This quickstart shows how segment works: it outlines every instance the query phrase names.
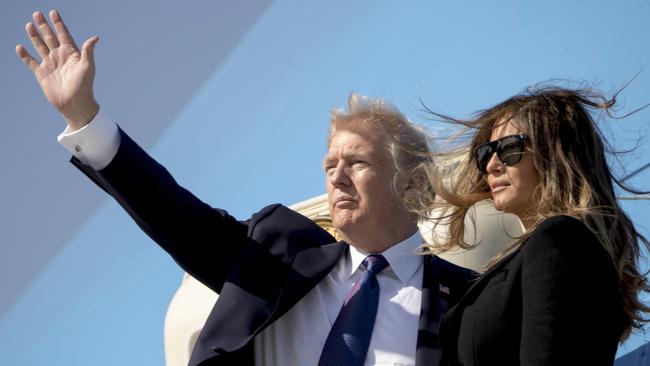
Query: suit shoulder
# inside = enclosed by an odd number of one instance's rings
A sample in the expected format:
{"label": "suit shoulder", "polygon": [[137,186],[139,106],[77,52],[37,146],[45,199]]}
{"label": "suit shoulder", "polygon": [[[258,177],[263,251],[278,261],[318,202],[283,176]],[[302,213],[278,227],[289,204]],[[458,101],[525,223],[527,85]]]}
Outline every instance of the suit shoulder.
{"label": "suit shoulder", "polygon": [[545,261],[560,262],[568,261],[574,265],[585,266],[589,263],[593,265],[606,265],[609,261],[607,253],[594,233],[582,222],[575,218],[563,215],[549,218],[540,224],[530,236],[522,245],[522,252],[524,260],[538,260],[546,257]]}
{"label": "suit shoulder", "polygon": [[546,248],[560,246],[582,247],[594,245],[600,246],[597,238],[591,230],[581,221],[573,217],[562,215],[557,215],[549,218],[540,223],[534,231],[526,241],[524,248],[528,247],[529,250],[542,246],[546,246]]}
{"label": "suit shoulder", "polygon": [[543,232],[549,235],[557,235],[559,234],[564,235],[568,234],[575,235],[580,235],[591,232],[583,222],[577,218],[565,215],[557,215],[546,219],[538,225],[536,231]]}
{"label": "suit shoulder", "polygon": [[429,260],[434,267],[435,265],[436,272],[440,273],[442,278],[449,280],[456,281],[461,281],[461,282],[473,280],[479,276],[479,273],[472,270],[455,264],[443,259],[436,255],[428,255],[425,260]]}
{"label": "suit shoulder", "polygon": [[316,223],[305,216],[281,204],[275,204],[266,206],[256,213],[254,213],[249,221],[249,226],[254,227],[263,224],[280,223],[288,229],[302,229],[300,228],[325,230],[321,228]]}
{"label": "suit shoulder", "polygon": [[283,237],[289,239],[293,242],[308,242],[311,246],[328,244],[336,241],[334,237],[309,218],[281,204],[273,204],[265,207],[253,215],[249,221],[249,237],[259,239],[274,239]]}

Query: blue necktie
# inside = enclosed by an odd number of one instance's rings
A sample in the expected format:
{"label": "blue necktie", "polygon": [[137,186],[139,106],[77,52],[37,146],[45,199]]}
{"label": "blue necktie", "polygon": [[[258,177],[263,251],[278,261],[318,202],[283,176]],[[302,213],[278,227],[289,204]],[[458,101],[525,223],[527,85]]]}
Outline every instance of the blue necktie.
{"label": "blue necktie", "polygon": [[362,264],[365,270],[349,292],[327,338],[320,357],[318,366],[350,366],[363,365],[366,357],[376,317],[379,295],[379,284],[375,276],[388,266],[386,259],[380,255],[370,255],[363,260]]}

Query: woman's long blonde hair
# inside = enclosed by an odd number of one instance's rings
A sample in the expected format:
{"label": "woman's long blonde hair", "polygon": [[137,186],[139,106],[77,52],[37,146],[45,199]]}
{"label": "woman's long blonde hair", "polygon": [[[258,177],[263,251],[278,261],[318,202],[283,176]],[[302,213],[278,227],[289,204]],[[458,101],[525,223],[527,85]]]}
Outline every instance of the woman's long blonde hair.
{"label": "woman's long blonde hair", "polygon": [[[432,165],[428,170],[429,184],[444,201],[442,209],[444,221],[449,230],[449,240],[429,249],[438,252],[458,248],[470,249],[473,245],[464,241],[466,215],[471,206],[479,201],[491,198],[486,180],[476,167],[474,152],[477,146],[490,140],[491,132],[495,125],[505,120],[515,123],[529,138],[530,148],[540,181],[533,195],[535,217],[532,221],[539,223],[547,218],[558,215],[567,215],[579,219],[594,233],[607,253],[618,274],[626,322],[622,339],[628,338],[632,328],[639,328],[646,320],[642,315],[650,309],[639,300],[639,293],[650,289],[638,266],[642,247],[650,248],[648,240],[638,232],[628,217],[617,203],[614,190],[614,184],[629,192],[641,193],[625,185],[612,174],[606,160],[605,153],[612,152],[589,111],[603,111],[610,117],[610,111],[615,102],[615,96],[610,99],[591,89],[567,89],[556,87],[538,87],[530,89],[478,114],[476,118],[468,121],[455,119],[435,113],[436,118],[459,124],[474,130],[469,146],[462,147],[465,157],[454,182],[443,182],[438,168]],[[535,223],[523,237],[519,238],[491,262],[492,265],[503,255],[520,245],[535,228]],[[436,197],[427,197],[425,191],[420,208],[423,212],[430,212]]]}

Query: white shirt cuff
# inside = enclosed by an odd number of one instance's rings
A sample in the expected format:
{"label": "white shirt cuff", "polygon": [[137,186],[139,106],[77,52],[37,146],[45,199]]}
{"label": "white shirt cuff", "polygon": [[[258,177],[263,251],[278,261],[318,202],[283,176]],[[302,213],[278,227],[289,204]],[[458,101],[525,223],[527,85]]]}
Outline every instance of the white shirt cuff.
{"label": "white shirt cuff", "polygon": [[85,126],[75,131],[71,131],[68,126],[56,139],[77,158],[82,162],[90,166],[96,170],[100,170],[104,168],[111,162],[120,146],[120,135],[117,125],[104,114],[100,109],[95,117]]}

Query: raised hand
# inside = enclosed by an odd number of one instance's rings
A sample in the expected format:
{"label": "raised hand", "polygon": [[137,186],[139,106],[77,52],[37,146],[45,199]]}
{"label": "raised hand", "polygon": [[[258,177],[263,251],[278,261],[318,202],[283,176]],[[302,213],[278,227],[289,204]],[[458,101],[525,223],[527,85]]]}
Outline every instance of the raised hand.
{"label": "raised hand", "polygon": [[80,52],[74,40],[68,31],[60,15],[55,9],[48,13],[56,31],[56,35],[41,12],[34,12],[33,18],[41,33],[37,31],[33,23],[27,23],[25,29],[31,42],[41,59],[40,63],[21,45],[16,46],[16,53],[32,72],[35,76],[49,102],[61,112],[71,129],[75,130],[84,126],[93,119],[99,109],[93,93],[93,83],[95,74],[94,53],[94,48],[99,39],[95,35],[84,42]]}

